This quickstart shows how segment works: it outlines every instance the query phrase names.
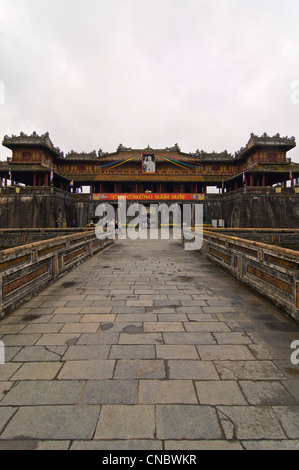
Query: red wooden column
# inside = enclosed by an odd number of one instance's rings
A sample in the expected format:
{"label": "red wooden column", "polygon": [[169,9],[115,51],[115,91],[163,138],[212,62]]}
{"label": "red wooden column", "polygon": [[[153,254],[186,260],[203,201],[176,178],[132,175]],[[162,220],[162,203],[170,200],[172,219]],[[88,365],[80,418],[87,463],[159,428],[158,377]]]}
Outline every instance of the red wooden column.
{"label": "red wooden column", "polygon": [[262,177],[262,185],[263,187],[266,186],[265,181],[265,174],[263,174]]}

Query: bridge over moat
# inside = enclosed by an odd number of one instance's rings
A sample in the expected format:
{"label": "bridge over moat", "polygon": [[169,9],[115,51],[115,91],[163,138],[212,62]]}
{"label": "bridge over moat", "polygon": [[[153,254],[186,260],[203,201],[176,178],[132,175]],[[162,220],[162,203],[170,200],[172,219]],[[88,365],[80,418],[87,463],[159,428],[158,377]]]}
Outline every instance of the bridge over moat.
{"label": "bridge over moat", "polygon": [[279,448],[299,449],[299,368],[291,360],[291,343],[299,338],[299,327],[273,306],[199,254],[184,250],[180,241],[142,240],[116,240],[114,244],[85,261],[0,321],[0,339],[4,342],[6,363],[0,367],[0,448],[123,449],[169,450],[186,449],[233,449]]}

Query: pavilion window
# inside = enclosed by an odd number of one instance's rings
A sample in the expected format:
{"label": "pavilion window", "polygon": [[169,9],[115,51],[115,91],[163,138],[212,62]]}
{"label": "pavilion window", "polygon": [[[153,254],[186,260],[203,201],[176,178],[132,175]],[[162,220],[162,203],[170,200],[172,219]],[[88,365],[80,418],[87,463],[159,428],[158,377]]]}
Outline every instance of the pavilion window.
{"label": "pavilion window", "polygon": [[22,155],[22,161],[28,162],[31,161],[31,152],[23,152]]}

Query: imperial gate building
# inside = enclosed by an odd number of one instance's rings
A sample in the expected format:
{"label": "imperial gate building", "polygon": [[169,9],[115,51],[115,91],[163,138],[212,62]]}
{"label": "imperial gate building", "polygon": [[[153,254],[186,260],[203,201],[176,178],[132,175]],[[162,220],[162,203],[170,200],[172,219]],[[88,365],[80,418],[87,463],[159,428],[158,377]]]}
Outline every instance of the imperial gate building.
{"label": "imperial gate building", "polygon": [[[233,155],[225,151],[221,153],[209,153],[197,150],[193,153],[182,152],[178,145],[161,149],[147,147],[143,149],[127,148],[120,144],[115,152],[110,153],[100,150],[89,153],[79,153],[72,151],[66,154],[53,144],[48,133],[38,136],[35,132],[31,135],[5,136],[2,144],[13,153],[5,162],[0,162],[1,194],[1,227],[52,227],[57,219],[65,226],[70,226],[73,220],[83,227],[95,212],[96,205],[101,201],[117,203],[118,197],[126,197],[129,203],[139,201],[144,204],[154,202],[174,202],[194,204],[203,203],[205,222],[220,226],[269,226],[299,226],[299,194],[296,186],[299,176],[299,165],[287,158],[287,152],[296,146],[295,138],[252,134],[247,144]],[[218,194],[209,194],[209,187],[218,187]],[[81,190],[88,187],[88,192]],[[289,219],[281,219],[287,215]]]}

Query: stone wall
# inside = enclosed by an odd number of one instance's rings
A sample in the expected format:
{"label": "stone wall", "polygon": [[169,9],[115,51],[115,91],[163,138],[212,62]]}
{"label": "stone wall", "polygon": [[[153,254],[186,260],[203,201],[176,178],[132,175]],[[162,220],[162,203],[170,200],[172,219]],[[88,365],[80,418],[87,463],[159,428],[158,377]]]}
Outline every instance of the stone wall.
{"label": "stone wall", "polygon": [[271,228],[299,228],[299,195],[296,188],[282,188],[281,192],[277,193],[275,188],[247,187],[227,194],[223,201],[223,216],[226,227]]}
{"label": "stone wall", "polygon": [[203,236],[203,243],[201,251],[204,256],[227,271],[242,282],[258,292],[281,309],[289,316],[298,322],[299,320],[299,252],[258,242],[221,234],[214,231],[204,231]]}
{"label": "stone wall", "polygon": [[0,251],[0,316],[3,317],[9,312],[17,307],[74,267],[82,262],[102,249],[113,241],[106,238],[100,239],[96,238],[94,229],[80,233],[55,238]]}
{"label": "stone wall", "polygon": [[[197,202],[203,205],[204,222],[226,227],[299,228],[299,195],[298,188],[282,188],[281,192],[277,193],[274,187],[245,187],[229,193],[219,194],[206,194],[204,201]],[[23,188],[7,187],[9,188],[0,188],[0,228],[54,228],[57,219],[62,227],[71,227],[74,218],[78,227],[83,227],[90,222],[91,217],[95,215],[96,206],[101,202],[92,199],[92,194],[76,193],[71,193],[52,187],[33,188],[29,187]]]}
{"label": "stone wall", "polygon": [[23,228],[22,230],[18,229],[0,229],[0,250],[21,246],[27,244],[63,236],[76,234],[82,232],[93,229],[82,228]]}

